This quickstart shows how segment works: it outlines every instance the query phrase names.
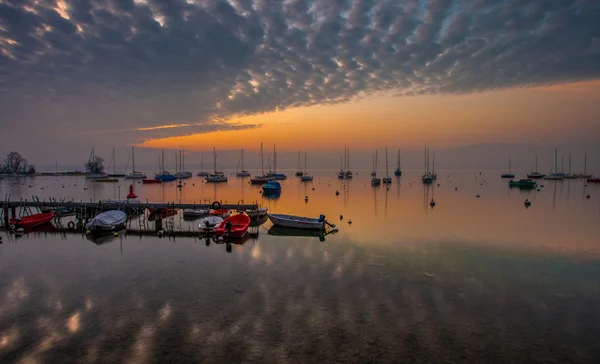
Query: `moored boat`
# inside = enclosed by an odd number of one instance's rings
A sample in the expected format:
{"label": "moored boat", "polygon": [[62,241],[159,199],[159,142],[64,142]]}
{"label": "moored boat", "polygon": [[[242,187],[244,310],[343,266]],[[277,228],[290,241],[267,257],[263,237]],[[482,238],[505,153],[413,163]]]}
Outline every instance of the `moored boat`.
{"label": "moored boat", "polygon": [[521,179],[517,181],[513,180],[509,181],[509,187],[514,188],[512,187],[521,188],[525,188],[532,189],[537,187],[537,183],[534,181],[530,179]]}
{"label": "moored boat", "polygon": [[313,229],[320,230],[325,229],[325,216],[321,214],[318,219],[291,215],[281,214],[268,214],[268,218],[274,225],[283,227],[303,229]]}
{"label": "moored boat", "polygon": [[203,218],[200,222],[198,228],[202,231],[207,233],[210,232],[214,232],[217,227],[219,226],[224,219],[218,216],[210,216]]}
{"label": "moored boat", "polygon": [[248,209],[244,211],[250,218],[255,219],[259,219],[267,215],[268,207],[261,207],[263,208],[252,209]]}
{"label": "moored boat", "polygon": [[231,210],[225,209],[217,209],[215,210],[213,209],[209,211],[209,214],[212,216],[217,216],[222,218],[226,218],[230,216],[231,214]]}
{"label": "moored boat", "polygon": [[210,211],[209,209],[184,209],[183,212],[183,216],[184,218],[189,217],[200,217],[209,215]]}
{"label": "moored boat", "polygon": [[244,214],[236,214],[225,219],[221,223],[215,230],[216,236],[224,236],[236,238],[240,238],[246,235],[250,222],[250,217]]}
{"label": "moored boat", "polygon": [[268,193],[280,193],[281,191],[281,185],[278,181],[270,180],[262,186],[263,193],[267,194]]}
{"label": "moored boat", "polygon": [[89,232],[94,233],[110,232],[118,230],[120,228],[124,227],[127,217],[126,213],[118,210],[112,210],[104,212],[97,215],[85,225],[86,228]]}
{"label": "moored boat", "polygon": [[11,218],[9,221],[9,225],[13,228],[32,228],[50,222],[54,216],[54,212],[50,212],[46,213],[40,213],[22,217],[18,218]]}
{"label": "moored boat", "polygon": [[589,183],[600,183],[600,177],[590,177],[592,178],[588,178],[585,180]]}
{"label": "moored boat", "polygon": [[157,179],[143,179],[142,182],[144,184],[157,184],[161,183],[161,180]]}
{"label": "moored boat", "polygon": [[398,149],[397,167],[397,168],[394,173],[394,174],[396,177],[400,177],[402,176],[402,172],[400,166],[400,149]]}
{"label": "moored boat", "polygon": [[512,173],[511,169],[511,158],[509,158],[509,172],[507,173],[503,173],[501,176],[501,178],[515,178],[515,174]]}
{"label": "moored boat", "polygon": [[132,173],[129,174],[125,176],[125,179],[142,179],[142,180],[147,178],[147,176],[143,173],[135,170],[135,162],[134,147],[132,146],[131,154],[132,158]]}

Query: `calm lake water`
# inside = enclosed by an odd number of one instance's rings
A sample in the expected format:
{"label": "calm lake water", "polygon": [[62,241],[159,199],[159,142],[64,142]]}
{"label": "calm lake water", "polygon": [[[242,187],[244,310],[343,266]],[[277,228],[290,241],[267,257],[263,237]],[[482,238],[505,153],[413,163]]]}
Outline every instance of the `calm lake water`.
{"label": "calm lake water", "polygon": [[[510,190],[495,171],[439,171],[438,185],[426,188],[419,183],[419,172],[408,172],[389,187],[370,187],[368,171],[363,171],[351,181],[337,181],[334,171],[318,171],[313,183],[303,184],[289,170],[280,198],[268,199],[259,194],[260,188],[232,176],[227,184],[206,184],[197,176],[178,189],[175,182],[158,185],[134,184],[140,200],[195,202],[218,199],[232,203],[257,201],[272,212],[311,216],[326,215],[340,230],[322,240],[314,236],[270,236],[270,221],[260,226],[258,237],[226,249],[225,245],[194,238],[121,235],[98,245],[75,233],[60,234],[48,228],[17,238],[3,231],[0,249],[0,363],[119,363],[203,362],[208,363],[260,362],[265,363],[596,363],[600,362],[600,185],[586,185],[580,180],[559,182],[543,181],[541,191]],[[0,180],[0,194],[14,200],[33,196],[91,200],[125,198],[130,181],[115,184],[86,182],[82,177],[40,177]],[[194,231],[198,223],[184,221],[180,213],[167,221],[180,231]],[[153,223],[144,224],[142,218],[133,219],[131,229],[153,228]],[[525,209],[525,198],[533,203]]]}

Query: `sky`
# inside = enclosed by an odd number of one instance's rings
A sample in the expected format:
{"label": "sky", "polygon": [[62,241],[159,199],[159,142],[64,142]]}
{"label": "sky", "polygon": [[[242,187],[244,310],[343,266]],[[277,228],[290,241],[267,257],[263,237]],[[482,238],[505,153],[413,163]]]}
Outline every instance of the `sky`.
{"label": "sky", "polygon": [[219,162],[231,166],[239,159],[239,149],[245,148],[254,164],[261,142],[270,149],[276,144],[283,163],[294,163],[297,150],[310,152],[314,167],[336,167],[345,146],[351,147],[357,165],[368,168],[375,149],[405,150],[407,163],[418,166],[425,145],[438,151],[439,161],[449,167],[500,167],[510,157],[529,165],[535,153],[551,156],[555,147],[565,156],[570,152],[580,162],[587,153],[600,174],[600,2],[593,0],[238,0],[20,0],[0,0],[0,155],[16,149],[36,165],[83,165],[92,147],[107,160],[113,147],[124,160],[134,144],[139,164],[154,165],[160,148],[188,150],[190,161],[198,162],[199,151],[220,150]]}

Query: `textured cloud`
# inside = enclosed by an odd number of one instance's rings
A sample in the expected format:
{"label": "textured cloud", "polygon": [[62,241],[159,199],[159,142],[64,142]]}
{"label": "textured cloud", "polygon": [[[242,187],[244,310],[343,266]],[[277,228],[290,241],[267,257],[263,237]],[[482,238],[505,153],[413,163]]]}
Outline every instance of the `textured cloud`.
{"label": "textured cloud", "polygon": [[[100,129],[138,131],[137,139],[156,133],[189,133],[228,129],[226,119],[232,115],[258,113],[300,106],[343,102],[375,92],[390,91],[403,95],[476,92],[485,90],[569,82],[600,77],[600,6],[594,0],[558,0],[554,1],[500,0],[221,0],[111,0],[25,0],[16,2],[0,0],[0,102],[2,123],[13,123],[13,132],[21,132],[32,126],[51,132],[57,128],[85,131]],[[164,125],[183,125],[179,128],[155,128]]]}

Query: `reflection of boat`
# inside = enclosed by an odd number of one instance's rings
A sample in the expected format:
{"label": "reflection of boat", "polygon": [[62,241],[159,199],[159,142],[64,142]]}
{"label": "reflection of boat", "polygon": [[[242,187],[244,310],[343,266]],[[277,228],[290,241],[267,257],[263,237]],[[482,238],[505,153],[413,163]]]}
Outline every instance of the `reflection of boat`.
{"label": "reflection of boat", "polygon": [[265,194],[277,194],[281,192],[281,185],[278,181],[271,180],[264,184],[263,183],[262,189]]}
{"label": "reflection of boat", "polygon": [[225,236],[229,237],[240,238],[246,235],[250,222],[250,218],[244,214],[236,214],[225,219],[221,223],[215,230],[216,236]]}
{"label": "reflection of boat", "polygon": [[109,232],[113,232],[119,228],[123,227],[127,219],[127,216],[124,212],[116,210],[110,210],[99,214],[86,224],[86,229],[93,233]]}
{"label": "reflection of boat", "polygon": [[262,207],[264,208],[252,209],[248,209],[244,211],[250,218],[254,219],[258,219],[267,215],[268,207]]}
{"label": "reflection of boat", "polygon": [[507,173],[503,173],[501,176],[501,178],[515,178],[515,176],[516,175],[512,174],[511,167],[511,158],[509,158],[509,172]]}
{"label": "reflection of boat", "polygon": [[274,225],[291,228],[304,229],[315,229],[320,230],[325,228],[325,216],[321,215],[318,219],[291,215],[279,214],[268,214],[269,219]]}
{"label": "reflection of boat", "polygon": [[224,219],[218,216],[209,216],[204,218],[200,221],[198,228],[202,231],[205,232],[214,232],[217,227],[224,221]]}
{"label": "reflection of boat", "polygon": [[54,212],[50,212],[46,213],[40,213],[22,217],[18,218],[11,218],[9,221],[9,225],[14,227],[31,228],[50,222],[54,216]]}
{"label": "reflection of boat", "polygon": [[177,215],[177,210],[173,209],[164,209],[160,212],[156,211],[157,212],[151,212],[148,216],[148,221],[153,222],[153,221],[157,221]]}
{"label": "reflection of boat", "polygon": [[239,177],[248,177],[251,175],[249,171],[245,170],[244,169],[244,151],[242,148],[241,155],[241,170],[239,170],[239,163],[238,165],[238,169],[236,172],[236,176]]}
{"label": "reflection of boat", "polygon": [[[97,245],[100,245],[105,244],[111,242],[117,238],[120,235],[126,231],[125,229],[120,229],[120,230],[109,232],[101,232],[103,233],[98,232],[94,233],[86,234],[86,238]],[[117,233],[116,235],[114,234]]]}
{"label": "reflection of boat", "polygon": [[285,227],[274,225],[268,230],[268,235],[281,236],[285,236],[308,237],[319,237],[323,235],[323,229],[302,229]]}
{"label": "reflection of boat", "polygon": [[592,178],[588,178],[585,180],[589,183],[600,183],[600,177],[590,177]]}
{"label": "reflection of boat", "polygon": [[509,181],[509,187],[514,188],[532,189],[536,187],[537,187],[537,183],[530,179],[520,179],[519,181],[515,181],[513,180]]}

